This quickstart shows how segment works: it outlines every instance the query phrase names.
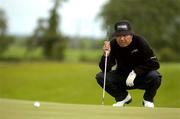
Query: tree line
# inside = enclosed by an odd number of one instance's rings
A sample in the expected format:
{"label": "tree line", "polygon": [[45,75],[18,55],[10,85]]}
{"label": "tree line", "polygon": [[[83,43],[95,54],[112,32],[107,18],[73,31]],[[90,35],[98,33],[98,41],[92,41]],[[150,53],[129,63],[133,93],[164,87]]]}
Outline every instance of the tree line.
{"label": "tree line", "polygon": [[[66,40],[65,42],[66,37],[58,30],[60,21],[60,17],[58,13],[58,9],[61,5],[62,3],[66,1],[67,0],[56,0],[52,1],[54,2],[53,8],[50,10],[49,19],[39,18],[38,23],[34,32],[31,36],[25,38],[26,40],[27,51],[30,52],[39,47],[41,47],[43,50],[43,54],[46,59],[52,59],[63,60],[64,56],[64,54],[63,54],[66,47]],[[15,37],[10,38],[6,31],[7,31],[7,19],[5,13],[6,12],[1,9],[0,10],[0,53],[3,54],[13,42],[14,40],[15,42]]]}
{"label": "tree line", "polygon": [[[180,47],[180,34],[177,32],[180,31],[180,0],[148,0],[150,1],[144,0],[108,0],[104,5],[99,13],[98,18],[102,20],[103,24],[102,28],[106,31],[108,26],[110,26],[113,32],[114,25],[117,21],[125,19],[130,21],[134,29],[133,29],[135,33],[143,36],[151,44],[158,56],[161,61],[180,61],[180,55],[179,57]],[[46,59],[53,59],[64,60],[64,52],[67,47],[72,46],[72,48],[84,48],[86,47],[94,49],[100,49],[103,43],[103,40],[98,41],[94,40],[90,41],[89,39],[85,38],[76,38],[75,40],[71,40],[74,39],[66,36],[59,31],[58,28],[61,19],[58,13],[58,9],[66,0],[54,0],[54,5],[50,11],[49,19],[39,18],[37,26],[33,34],[29,37],[27,37],[26,44],[28,52],[32,52],[35,48],[41,47],[43,50],[43,54]],[[13,42],[15,38],[7,34],[7,20],[5,12],[0,8],[0,55],[8,49],[8,48]]]}
{"label": "tree line", "polygon": [[179,35],[180,27],[180,0],[109,0],[103,7],[100,14],[99,13],[100,18],[104,21],[103,24],[104,30],[108,25],[112,27],[116,21],[124,19],[131,21],[133,27],[136,34],[139,34],[146,38],[153,47],[154,49],[157,53],[162,61],[180,61],[180,55],[179,57],[180,47],[180,33]]}

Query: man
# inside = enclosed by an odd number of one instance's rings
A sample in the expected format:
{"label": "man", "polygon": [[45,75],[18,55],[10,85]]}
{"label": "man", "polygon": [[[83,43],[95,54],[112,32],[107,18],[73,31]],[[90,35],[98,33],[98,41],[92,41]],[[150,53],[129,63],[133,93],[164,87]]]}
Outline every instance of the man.
{"label": "man", "polygon": [[[104,53],[99,64],[99,68],[103,71],[99,73],[96,76],[97,81],[100,86],[103,87],[104,77],[105,52],[108,55],[107,64],[106,87],[107,88],[105,88],[108,93],[115,98],[116,102],[116,103],[112,105],[115,107],[122,107],[130,102],[131,102],[132,98],[128,92],[127,90],[134,89],[141,89],[145,90],[145,92],[143,98],[143,103],[144,107],[147,107],[154,108],[154,98],[159,87],[161,83],[161,76],[158,71],[156,71],[160,66],[157,58],[154,54],[151,48],[145,39],[137,35],[135,35],[128,21],[122,20],[124,21],[117,22],[114,27],[115,31],[114,35],[113,33],[114,38],[110,42],[106,41],[104,43],[103,49]],[[112,67],[116,64],[116,69],[112,71]]]}

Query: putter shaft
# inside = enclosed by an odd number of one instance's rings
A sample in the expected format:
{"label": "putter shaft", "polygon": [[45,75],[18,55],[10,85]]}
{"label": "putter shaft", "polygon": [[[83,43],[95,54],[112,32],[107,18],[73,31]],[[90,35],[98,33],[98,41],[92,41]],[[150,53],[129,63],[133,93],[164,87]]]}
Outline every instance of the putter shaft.
{"label": "putter shaft", "polygon": [[102,101],[102,105],[104,105],[104,101],[105,93],[106,79],[106,75],[107,65],[107,56],[108,52],[106,50],[105,55],[105,66],[104,73],[104,77],[103,90]]}

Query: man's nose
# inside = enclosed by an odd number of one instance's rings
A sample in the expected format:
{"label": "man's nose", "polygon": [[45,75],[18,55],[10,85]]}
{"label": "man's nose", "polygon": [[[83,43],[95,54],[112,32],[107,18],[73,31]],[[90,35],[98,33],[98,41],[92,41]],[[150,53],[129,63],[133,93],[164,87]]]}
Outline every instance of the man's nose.
{"label": "man's nose", "polygon": [[124,40],[125,38],[126,37],[121,37],[120,40]]}

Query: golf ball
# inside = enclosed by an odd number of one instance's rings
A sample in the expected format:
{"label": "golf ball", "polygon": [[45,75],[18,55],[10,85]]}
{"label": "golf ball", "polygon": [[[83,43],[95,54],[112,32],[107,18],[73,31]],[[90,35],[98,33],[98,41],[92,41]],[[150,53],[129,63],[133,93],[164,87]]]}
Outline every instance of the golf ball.
{"label": "golf ball", "polygon": [[40,107],[40,102],[36,101],[35,103],[34,101],[34,106],[36,107]]}

